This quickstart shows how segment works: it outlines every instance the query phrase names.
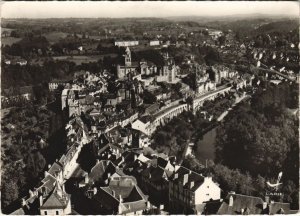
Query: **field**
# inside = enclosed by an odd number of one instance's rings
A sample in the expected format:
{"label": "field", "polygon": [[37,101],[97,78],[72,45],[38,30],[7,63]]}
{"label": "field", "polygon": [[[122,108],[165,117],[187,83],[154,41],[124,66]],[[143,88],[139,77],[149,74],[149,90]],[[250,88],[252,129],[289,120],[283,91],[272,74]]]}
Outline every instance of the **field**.
{"label": "field", "polygon": [[14,30],[15,29],[7,28],[1,28],[1,33],[5,32],[6,31],[10,33],[10,32]]}
{"label": "field", "polygon": [[63,32],[53,32],[45,34],[44,35],[49,42],[51,43],[55,43],[59,41],[59,40],[64,38],[67,37],[68,34]]}
{"label": "field", "polygon": [[8,37],[4,37],[2,38],[1,39],[1,44],[5,46],[5,45],[9,45],[10,46],[14,43],[16,43],[21,40],[23,39],[21,38]]}
{"label": "field", "polygon": [[85,56],[84,55],[78,56],[56,56],[52,58],[55,60],[65,60],[73,62],[77,65],[79,65],[83,63],[96,62],[100,59],[104,58],[104,56],[108,56],[115,57],[118,55],[114,54],[108,54],[106,55],[101,55]]}

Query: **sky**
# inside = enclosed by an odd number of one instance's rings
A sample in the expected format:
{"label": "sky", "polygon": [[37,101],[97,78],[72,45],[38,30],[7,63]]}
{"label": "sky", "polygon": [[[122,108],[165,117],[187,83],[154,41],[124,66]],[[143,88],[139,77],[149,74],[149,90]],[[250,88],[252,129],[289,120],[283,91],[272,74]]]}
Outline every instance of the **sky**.
{"label": "sky", "polygon": [[230,1],[210,2],[206,1],[202,2],[192,1],[180,1],[158,2],[160,1],[150,2],[122,2],[118,1],[92,2],[74,2],[76,1],[58,2],[53,1],[45,2],[25,2],[9,2],[1,3],[1,18],[67,18],[71,17],[82,18],[94,18],[103,17],[112,18],[135,17],[158,17],[181,16],[221,16],[241,14],[251,14],[256,13],[272,15],[284,15],[299,16],[299,4],[297,1],[293,2],[278,1],[270,2],[262,2],[254,1],[250,2],[244,1]]}

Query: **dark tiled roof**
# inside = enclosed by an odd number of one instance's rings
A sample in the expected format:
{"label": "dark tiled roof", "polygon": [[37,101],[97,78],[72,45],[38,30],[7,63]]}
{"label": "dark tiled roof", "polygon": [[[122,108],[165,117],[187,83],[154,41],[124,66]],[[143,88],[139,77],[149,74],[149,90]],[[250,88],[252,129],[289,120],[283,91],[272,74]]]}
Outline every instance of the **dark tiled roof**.
{"label": "dark tiled roof", "polygon": [[168,161],[160,157],[158,157],[157,160],[157,165],[163,168],[165,168],[167,166],[168,162]]}
{"label": "dark tiled roof", "polygon": [[105,160],[103,161],[101,161],[94,166],[91,170],[90,174],[89,175],[89,181],[97,182],[98,181],[102,179],[107,177],[107,176],[109,172],[111,176],[114,172],[115,174],[116,169],[115,165],[109,161]]}
{"label": "dark tiled roof", "polygon": [[269,214],[273,215],[274,214],[279,214],[282,209],[283,211],[282,213],[286,214],[290,214],[290,205],[289,203],[285,203],[273,202],[275,203],[270,203],[269,206]]}
{"label": "dark tiled roof", "polygon": [[92,197],[94,198],[93,199],[102,204],[102,206],[109,210],[117,209],[119,205],[119,200],[117,199],[113,196],[111,194],[107,189],[109,188],[107,187],[101,187],[98,191],[96,195]]}
{"label": "dark tiled roof", "polygon": [[65,197],[61,197],[54,191],[49,197],[43,205],[42,207],[41,205],[41,209],[49,209],[53,208],[62,209],[66,207],[68,201],[68,197],[69,198],[67,194],[64,194]]}
{"label": "dark tiled roof", "polygon": [[[202,175],[192,171],[186,168],[181,166],[174,174],[171,178],[173,178],[173,182],[177,184],[181,184],[183,183],[185,178],[187,178],[187,180],[185,184],[183,185],[184,187],[190,189],[188,190],[194,191],[199,188],[200,184],[201,186],[204,181],[204,177]],[[194,182],[194,185],[191,189],[190,186],[191,182]],[[178,176],[177,178],[175,177]]]}
{"label": "dark tiled roof", "polygon": [[133,202],[141,200],[142,198],[136,187],[137,186],[134,186],[131,191],[129,195],[125,198],[122,200],[125,202]]}
{"label": "dark tiled roof", "polygon": [[[244,211],[249,210],[249,214],[260,214],[262,211],[263,204],[263,200],[261,198],[257,197],[249,196],[238,194],[228,194],[226,198],[221,205],[217,213],[218,214],[232,214],[230,215],[237,214],[241,214],[241,209],[244,209]],[[230,195],[233,199],[233,206],[229,206]]]}
{"label": "dark tiled roof", "polygon": [[145,124],[150,121],[151,121],[151,117],[149,116],[144,116],[138,119]]}

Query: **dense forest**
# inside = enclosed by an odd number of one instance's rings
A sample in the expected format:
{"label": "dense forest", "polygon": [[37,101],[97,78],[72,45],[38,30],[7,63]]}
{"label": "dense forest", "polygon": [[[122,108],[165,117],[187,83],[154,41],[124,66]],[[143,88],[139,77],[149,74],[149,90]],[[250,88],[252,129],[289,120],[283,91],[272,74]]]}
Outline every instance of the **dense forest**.
{"label": "dense forest", "polygon": [[[261,176],[268,179],[276,178],[279,172],[283,171],[284,191],[286,187],[290,187],[291,193],[298,188],[299,176],[298,177],[299,163],[298,128],[299,122],[297,116],[293,112],[298,106],[298,86],[295,84],[284,83],[278,86],[268,85],[265,91],[261,89],[253,97],[250,103],[242,103],[231,113],[226,117],[224,122],[218,127],[216,145],[216,162],[227,166],[228,168],[223,168],[224,172],[233,172],[229,169],[236,169],[248,171],[242,175]],[[293,205],[295,206],[298,202],[298,197],[293,193]],[[289,197],[285,197],[286,202]]]}
{"label": "dense forest", "polygon": [[62,115],[54,112],[44,107],[29,105],[25,109],[21,108],[13,108],[6,116],[2,118],[1,135],[1,143],[2,171],[1,180],[2,184],[1,191],[1,200],[3,212],[9,212],[14,209],[14,205],[18,204],[18,198],[19,198],[28,194],[28,190],[34,188],[42,176],[43,171],[47,168],[47,165],[53,162],[61,152],[64,152],[64,137],[65,137],[63,128],[64,122]]}

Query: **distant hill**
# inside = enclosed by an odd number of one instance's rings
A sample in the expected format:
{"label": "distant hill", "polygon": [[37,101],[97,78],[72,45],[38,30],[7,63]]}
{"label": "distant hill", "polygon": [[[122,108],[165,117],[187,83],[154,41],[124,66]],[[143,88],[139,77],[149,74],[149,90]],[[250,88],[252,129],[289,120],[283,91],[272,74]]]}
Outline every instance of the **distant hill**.
{"label": "distant hill", "polygon": [[266,33],[268,33],[276,31],[283,33],[285,33],[293,30],[299,28],[299,21],[295,20],[284,20],[282,21],[273,22],[266,24],[265,24],[256,29],[257,32]]}

